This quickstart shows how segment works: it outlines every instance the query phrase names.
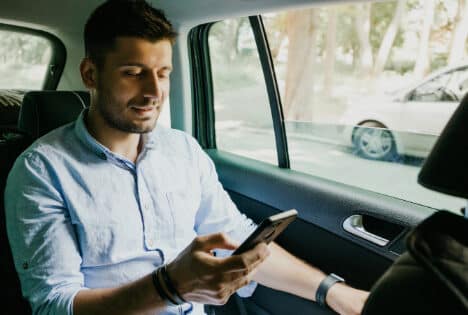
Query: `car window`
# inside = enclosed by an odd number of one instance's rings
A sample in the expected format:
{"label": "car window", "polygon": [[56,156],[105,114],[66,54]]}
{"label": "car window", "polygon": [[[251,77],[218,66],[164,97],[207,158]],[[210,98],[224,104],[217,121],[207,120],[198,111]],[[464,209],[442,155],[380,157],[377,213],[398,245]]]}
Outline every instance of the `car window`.
{"label": "car window", "polygon": [[464,95],[468,92],[468,68],[463,68],[456,71],[454,71],[450,81],[448,84],[449,88],[457,94],[458,99],[462,99]]}
{"label": "car window", "polygon": [[456,97],[452,97],[447,93],[451,92],[448,87],[452,77],[453,77],[453,73],[451,72],[449,73],[445,73],[432,79],[418,87],[412,94],[411,101],[428,102],[454,101],[456,101]]}
{"label": "car window", "polygon": [[240,18],[221,21],[213,25],[210,29],[208,40],[209,44],[213,82],[213,92],[215,116],[216,145],[218,149],[227,151],[277,165],[275,142],[268,98],[258,52],[253,33],[248,18]]}
{"label": "car window", "polygon": [[42,89],[46,80],[52,58],[53,51],[51,42],[47,39],[40,36],[17,31],[7,30],[0,29],[0,89],[24,89],[29,90]]}
{"label": "car window", "polygon": [[[265,31],[276,82],[266,82],[277,86],[284,120],[274,122],[285,126],[290,167],[295,170],[434,208],[458,210],[466,204],[464,200],[427,190],[417,183],[417,176],[424,161],[456,107],[458,96],[447,87],[456,66],[461,60],[450,60],[450,46],[446,41],[456,40],[457,14],[463,7],[458,8],[455,2],[446,0],[432,8],[427,1],[412,1],[360,2],[309,7],[298,10],[261,14],[264,30],[253,28],[253,33]],[[217,148],[260,160],[272,162],[275,156],[270,113],[263,84],[266,77],[259,65],[253,67],[248,58],[258,58],[254,40],[246,41],[247,29],[252,29],[245,18],[214,23],[211,32],[217,31],[216,42],[209,40],[214,97]],[[432,74],[447,66],[447,73],[431,79]],[[444,28],[442,21],[454,23],[453,28]],[[444,35],[445,41],[438,41],[434,32]],[[260,122],[256,122],[254,117],[262,117]],[[412,99],[406,98],[409,93],[413,95]],[[228,69],[221,75],[220,69]]]}

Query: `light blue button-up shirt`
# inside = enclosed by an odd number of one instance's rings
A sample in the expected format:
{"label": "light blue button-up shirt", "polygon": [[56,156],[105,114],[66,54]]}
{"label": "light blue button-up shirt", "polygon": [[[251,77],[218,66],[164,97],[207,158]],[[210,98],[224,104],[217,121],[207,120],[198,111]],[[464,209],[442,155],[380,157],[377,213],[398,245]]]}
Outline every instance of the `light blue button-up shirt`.
{"label": "light blue button-up shirt", "polygon": [[[220,184],[214,165],[195,140],[183,132],[159,126],[150,133],[142,136],[143,148],[135,164],[112,152],[95,140],[88,132],[84,122],[85,110],[75,122],[55,130],[38,140],[18,158],[8,178],[5,196],[7,231],[13,254],[15,266],[20,278],[23,295],[30,301],[34,314],[72,314],[73,297],[82,289],[118,286],[140,278],[152,272],[157,266],[170,261],[198,235],[224,231],[240,243],[255,229],[255,224],[240,213]],[[191,314],[203,314],[203,306],[195,303]],[[254,283],[244,289],[242,295],[248,295],[256,287]],[[180,308],[167,309],[166,314],[180,314]]]}

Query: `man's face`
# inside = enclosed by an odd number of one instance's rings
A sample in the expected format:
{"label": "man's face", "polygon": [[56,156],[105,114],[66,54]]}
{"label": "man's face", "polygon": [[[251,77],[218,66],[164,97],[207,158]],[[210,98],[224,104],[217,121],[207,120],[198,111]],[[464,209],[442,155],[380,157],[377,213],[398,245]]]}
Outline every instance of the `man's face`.
{"label": "man's face", "polygon": [[98,114],[110,128],[130,133],[147,133],[154,129],[164,102],[168,96],[170,85],[169,78],[172,68],[172,47],[169,40],[161,40],[157,42],[153,42],[143,39],[131,37],[121,37],[116,39],[115,49],[105,54],[101,67],[95,69],[95,94],[93,104]]}

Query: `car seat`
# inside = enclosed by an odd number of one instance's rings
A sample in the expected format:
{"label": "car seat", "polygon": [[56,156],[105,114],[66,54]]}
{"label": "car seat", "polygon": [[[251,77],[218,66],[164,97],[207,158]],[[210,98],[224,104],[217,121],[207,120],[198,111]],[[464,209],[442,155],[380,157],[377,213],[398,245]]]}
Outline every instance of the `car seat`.
{"label": "car seat", "polygon": [[2,314],[15,315],[32,314],[29,305],[22,297],[19,280],[16,274],[6,232],[4,205],[4,192],[6,180],[9,172],[19,154],[36,139],[52,130],[76,119],[85,106],[89,105],[89,96],[88,92],[60,91],[33,91],[25,94],[20,109],[18,127],[1,134],[0,142],[0,246],[2,250],[0,254],[0,276],[5,293],[2,296]]}

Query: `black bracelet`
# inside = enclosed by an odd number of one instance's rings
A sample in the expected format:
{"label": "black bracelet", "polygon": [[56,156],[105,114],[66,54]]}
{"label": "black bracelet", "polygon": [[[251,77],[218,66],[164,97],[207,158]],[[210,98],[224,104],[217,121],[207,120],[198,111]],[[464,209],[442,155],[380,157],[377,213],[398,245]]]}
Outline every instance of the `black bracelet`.
{"label": "black bracelet", "polygon": [[160,268],[157,269],[152,272],[152,279],[153,285],[159,295],[164,302],[169,306],[174,306],[178,305],[176,302],[171,299],[170,298],[162,287],[160,282],[159,279]]}
{"label": "black bracelet", "polygon": [[316,301],[319,305],[324,307],[327,306],[326,299],[326,297],[327,293],[331,286],[338,282],[345,282],[345,280],[335,274],[332,273],[326,277],[320,284],[316,292]]}
{"label": "black bracelet", "polygon": [[168,292],[171,296],[179,305],[182,304],[187,303],[180,295],[177,290],[174,286],[173,283],[170,278],[167,271],[167,265],[163,265],[160,269],[160,272],[163,280],[169,292]]}

